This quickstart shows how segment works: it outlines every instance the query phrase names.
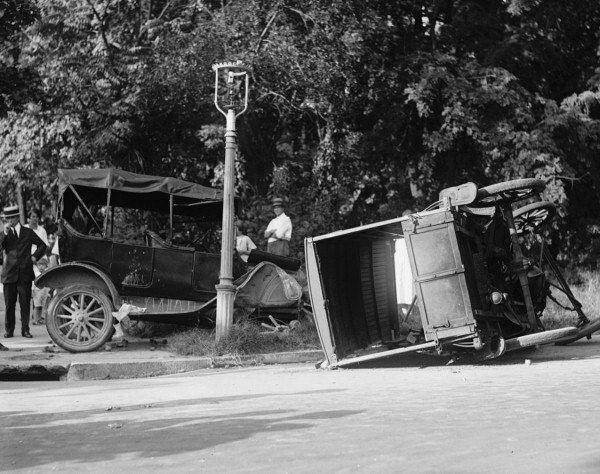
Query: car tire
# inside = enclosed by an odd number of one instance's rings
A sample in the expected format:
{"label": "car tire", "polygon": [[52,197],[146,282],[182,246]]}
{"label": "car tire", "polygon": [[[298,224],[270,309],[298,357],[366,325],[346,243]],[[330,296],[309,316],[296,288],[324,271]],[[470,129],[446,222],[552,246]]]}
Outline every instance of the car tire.
{"label": "car tire", "polygon": [[470,204],[469,207],[487,207],[494,206],[502,201],[514,203],[528,198],[543,191],[545,187],[544,181],[536,178],[524,178],[493,184],[479,189],[476,201]]}
{"label": "car tire", "polygon": [[512,212],[517,232],[520,235],[539,232],[548,222],[552,220],[556,213],[556,207],[551,202],[545,201],[539,201],[526,205]]}
{"label": "car tire", "polygon": [[46,321],[46,325],[49,335],[57,345],[70,352],[89,352],[98,349],[109,339],[113,332],[113,318],[112,314],[113,308],[110,298],[102,291],[95,287],[84,285],[73,285],[58,290],[49,303]]}

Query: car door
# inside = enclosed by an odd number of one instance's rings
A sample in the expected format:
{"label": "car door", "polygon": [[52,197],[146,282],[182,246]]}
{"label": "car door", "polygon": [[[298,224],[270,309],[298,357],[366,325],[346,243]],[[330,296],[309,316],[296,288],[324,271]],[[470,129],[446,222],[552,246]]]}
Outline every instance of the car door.
{"label": "car door", "polygon": [[199,294],[209,296],[215,294],[215,285],[219,284],[220,260],[220,255],[217,254],[195,251],[194,254],[193,284],[194,290]]}
{"label": "car door", "polygon": [[119,288],[119,292],[125,295],[138,294],[147,294],[144,290],[148,290],[152,287],[153,269],[154,249],[149,247],[114,242],[112,246],[111,269],[111,277],[115,285]]}
{"label": "car door", "polygon": [[151,296],[184,300],[199,300],[198,296],[192,286],[192,280],[194,261],[194,250],[163,248],[154,248],[154,256],[152,290]]}

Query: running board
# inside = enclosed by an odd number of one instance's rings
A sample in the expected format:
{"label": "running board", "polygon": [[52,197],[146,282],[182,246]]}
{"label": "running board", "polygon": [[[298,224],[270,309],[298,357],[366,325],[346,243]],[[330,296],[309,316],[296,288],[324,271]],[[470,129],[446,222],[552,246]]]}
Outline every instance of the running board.
{"label": "running board", "polygon": [[557,329],[539,332],[518,337],[506,340],[505,343],[505,352],[516,350],[529,347],[557,342],[559,340],[575,336],[578,332],[577,328],[573,327],[566,327]]}
{"label": "running board", "polygon": [[436,342],[434,341],[416,345],[407,347],[389,350],[365,355],[352,358],[344,359],[329,366],[332,368],[342,367],[362,362],[385,358],[395,355],[407,353],[436,347]]}

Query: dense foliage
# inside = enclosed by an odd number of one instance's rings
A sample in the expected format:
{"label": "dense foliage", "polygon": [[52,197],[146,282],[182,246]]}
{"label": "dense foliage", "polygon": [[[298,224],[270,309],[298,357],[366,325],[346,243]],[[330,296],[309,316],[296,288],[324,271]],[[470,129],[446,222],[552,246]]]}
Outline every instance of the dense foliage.
{"label": "dense foliage", "polygon": [[252,67],[251,107],[239,125],[240,154],[237,166],[237,189],[248,234],[263,246],[262,232],[270,216],[268,201],[274,195],[285,196],[295,226],[293,249],[300,254],[304,236],[399,215],[406,209],[419,209],[432,202],[441,188],[470,180],[482,185],[522,176],[541,176],[548,184],[547,195],[561,206],[553,239],[554,247],[574,263],[594,264],[600,250],[597,241],[600,206],[600,103],[598,57],[600,42],[600,3],[596,0],[565,2],[558,0],[228,0],[1,0],[0,13],[0,185],[6,197],[21,182],[30,199],[48,206],[55,194],[54,179],[57,167],[114,166],[143,173],[171,175],[218,187],[222,180],[223,119],[212,106],[212,62],[241,58]]}

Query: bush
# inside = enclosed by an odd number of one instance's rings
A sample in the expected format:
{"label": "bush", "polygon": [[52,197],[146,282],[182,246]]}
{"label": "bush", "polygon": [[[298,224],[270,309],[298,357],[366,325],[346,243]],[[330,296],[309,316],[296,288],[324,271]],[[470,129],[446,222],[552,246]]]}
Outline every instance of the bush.
{"label": "bush", "polygon": [[203,329],[194,329],[178,333],[170,337],[168,343],[170,350],[183,355],[207,356],[232,355],[243,355],[272,352],[279,352],[306,349],[321,348],[315,326],[311,321],[304,319],[297,326],[277,332],[264,332],[257,323],[248,319],[243,319],[233,325],[228,335],[215,342],[215,332]]}
{"label": "bush", "polygon": [[[600,286],[600,273],[586,271],[568,276],[575,282],[571,288],[574,295],[581,303],[583,311],[590,320],[600,317],[600,292],[597,291]],[[555,329],[557,328],[576,325],[578,320],[576,312],[566,310],[549,299],[541,320],[546,329]],[[566,296],[557,290],[553,290],[553,295],[562,305],[572,307]]]}

